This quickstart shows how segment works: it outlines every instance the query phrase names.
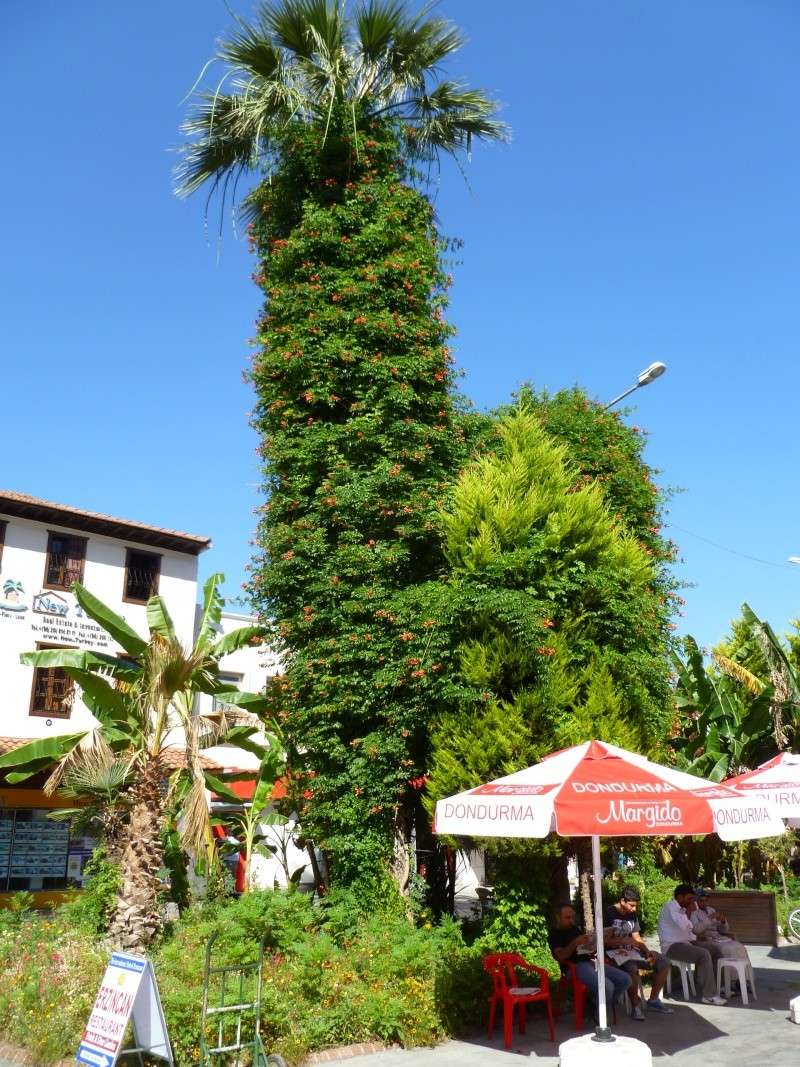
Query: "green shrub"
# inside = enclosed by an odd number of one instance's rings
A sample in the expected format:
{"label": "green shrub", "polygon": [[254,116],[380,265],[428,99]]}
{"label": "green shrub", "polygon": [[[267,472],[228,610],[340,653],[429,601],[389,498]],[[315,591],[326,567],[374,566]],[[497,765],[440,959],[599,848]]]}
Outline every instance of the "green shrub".
{"label": "green shrub", "polygon": [[[261,937],[266,945],[260,1026],[266,1047],[297,1063],[310,1051],[368,1040],[380,1040],[409,1046],[427,1045],[479,1023],[486,1009],[488,986],[481,964],[482,949],[465,945],[458,924],[448,919],[439,926],[415,925],[394,911],[392,902],[376,914],[364,915],[351,895],[337,894],[322,908],[297,891],[254,892],[227,904],[188,908],[153,958],[177,1067],[197,1064],[200,1056],[200,1024],[204,955],[209,938],[216,933],[213,964],[244,964],[256,958]],[[0,1035],[31,1050],[41,1065],[74,1053],[108,958],[87,923],[74,923],[77,901],[50,918],[38,916],[20,919],[14,927],[0,932]],[[242,989],[245,999],[254,994],[252,980]],[[212,987],[211,1003],[220,990]],[[97,915],[86,905],[86,915]]]}
{"label": "green shrub", "polygon": [[483,954],[495,952],[518,952],[529,963],[545,969],[554,977],[559,976],[558,966],[549,949],[548,942],[550,901],[550,888],[545,860],[547,854],[540,844],[532,849],[526,841],[528,861],[525,865],[526,874],[522,878],[516,871],[522,866],[512,858],[499,860],[495,885],[494,906],[480,935],[473,944]]}
{"label": "green shrub", "polygon": [[763,887],[773,890],[775,894],[777,917],[777,923],[780,933],[784,936],[788,936],[788,916],[791,911],[800,908],[800,880],[795,880],[793,885],[791,882],[787,885],[788,899],[784,898],[782,886],[775,886]]}
{"label": "green shrub", "polygon": [[97,847],[86,865],[84,887],[59,909],[68,923],[94,934],[100,934],[105,932],[121,886],[121,876],[118,866],[107,859],[105,851],[102,847]]}

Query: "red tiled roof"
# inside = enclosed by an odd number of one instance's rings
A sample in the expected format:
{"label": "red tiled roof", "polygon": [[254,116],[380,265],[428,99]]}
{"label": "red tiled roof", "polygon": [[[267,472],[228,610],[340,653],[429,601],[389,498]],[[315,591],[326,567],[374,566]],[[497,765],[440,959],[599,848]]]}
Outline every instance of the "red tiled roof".
{"label": "red tiled roof", "polygon": [[[185,757],[182,749],[173,746],[165,749],[161,755],[162,762],[170,771],[185,765]],[[4,755],[16,749],[37,739],[25,737],[12,737],[0,736],[0,755]],[[220,764],[206,756],[201,756],[200,761],[205,770],[221,770]]]}
{"label": "red tiled roof", "polygon": [[211,546],[211,538],[146,524],[133,520],[115,517],[45,500],[15,491],[0,489],[0,514],[30,519],[144,544],[194,555],[200,554]]}

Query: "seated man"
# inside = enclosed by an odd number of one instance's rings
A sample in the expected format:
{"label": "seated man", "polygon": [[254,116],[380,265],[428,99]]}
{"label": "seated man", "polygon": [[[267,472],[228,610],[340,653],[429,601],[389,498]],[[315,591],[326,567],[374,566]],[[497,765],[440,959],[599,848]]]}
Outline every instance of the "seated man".
{"label": "seated man", "polygon": [[725,916],[710,905],[709,898],[711,890],[699,888],[694,891],[697,907],[690,916],[694,928],[699,937],[706,933],[730,936],[730,928]]}
{"label": "seated man", "polygon": [[609,956],[614,963],[631,976],[632,984],[630,992],[633,1008],[632,1018],[637,1021],[644,1021],[645,1015],[642,1004],[642,986],[640,972],[652,973],[652,989],[647,1004],[647,1009],[669,1015],[673,1012],[659,997],[669,974],[670,964],[668,959],[651,951],[642,937],[637,912],[640,895],[634,886],[625,886],[622,890],[618,902],[605,907],[603,919]]}
{"label": "seated man", "polygon": [[[594,946],[594,937],[581,931],[577,924],[575,911],[571,904],[565,903],[557,907],[554,914],[555,924],[549,935],[549,946],[554,957],[560,966],[562,975],[569,975],[568,964],[575,964],[577,977],[587,988],[597,1011],[598,1000],[598,984]],[[611,1004],[626,993],[632,984],[630,975],[615,966],[605,965],[605,986],[607,1003]]]}
{"label": "seated man", "polygon": [[[723,915],[707,905],[707,891],[698,890],[698,895],[693,902],[689,904],[686,910],[697,938],[697,944],[707,948],[710,942],[719,949],[721,956],[730,959],[746,959],[749,963],[749,956],[746,947],[730,935],[730,928]],[[701,905],[701,899],[706,902],[705,910]]]}
{"label": "seated man", "polygon": [[719,947],[712,942],[708,942],[701,946],[697,944],[697,938],[686,910],[694,901],[694,893],[691,886],[681,883],[674,890],[673,899],[664,904],[660,912],[658,922],[658,932],[662,953],[669,959],[694,964],[697,985],[704,1003],[719,1005],[725,1004],[725,999],[716,995],[715,963],[723,954]]}

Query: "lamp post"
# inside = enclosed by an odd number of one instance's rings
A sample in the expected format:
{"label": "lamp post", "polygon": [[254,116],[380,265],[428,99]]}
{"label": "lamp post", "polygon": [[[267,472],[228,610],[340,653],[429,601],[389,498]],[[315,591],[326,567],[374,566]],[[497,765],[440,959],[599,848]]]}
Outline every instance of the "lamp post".
{"label": "lamp post", "polygon": [[632,386],[603,406],[603,410],[607,410],[632,393],[637,389],[647,385],[662,375],[667,369],[666,365],[662,362],[654,362],[638,375],[637,380]]}

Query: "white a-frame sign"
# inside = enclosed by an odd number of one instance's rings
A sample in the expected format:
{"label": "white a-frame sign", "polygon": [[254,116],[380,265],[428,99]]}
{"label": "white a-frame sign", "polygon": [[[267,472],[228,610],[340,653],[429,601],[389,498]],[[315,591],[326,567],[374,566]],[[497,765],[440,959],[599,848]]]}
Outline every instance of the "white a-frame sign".
{"label": "white a-frame sign", "polygon": [[[77,1062],[92,1067],[113,1067],[121,1054],[127,1056],[132,1052],[145,1053],[173,1064],[172,1054],[152,963],[145,958],[114,952],[104,975],[76,1057]],[[120,1051],[129,1020],[132,1022],[135,1048]]]}

